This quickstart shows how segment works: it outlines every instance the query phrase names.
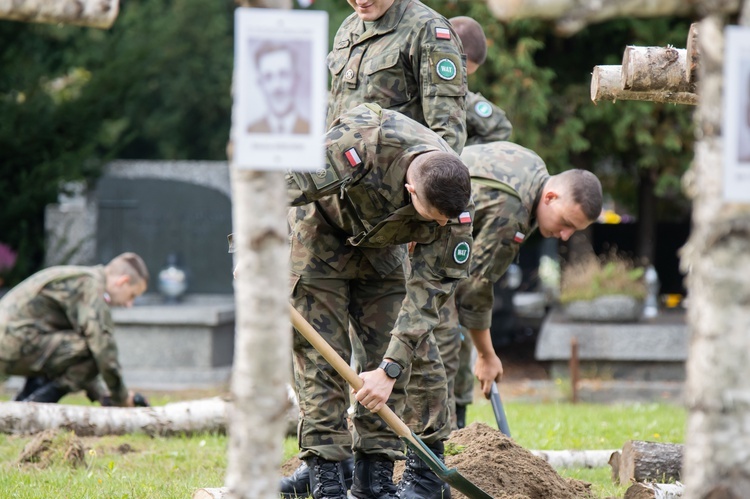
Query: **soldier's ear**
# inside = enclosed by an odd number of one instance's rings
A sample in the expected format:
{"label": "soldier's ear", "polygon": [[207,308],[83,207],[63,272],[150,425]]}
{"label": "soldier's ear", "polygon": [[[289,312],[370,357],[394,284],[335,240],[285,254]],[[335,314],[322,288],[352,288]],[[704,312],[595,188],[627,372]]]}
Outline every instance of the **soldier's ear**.
{"label": "soldier's ear", "polygon": [[130,276],[125,274],[118,276],[115,282],[117,286],[121,286],[130,282]]}
{"label": "soldier's ear", "polygon": [[408,192],[413,195],[416,194],[416,190],[412,184],[406,183],[405,186]]}

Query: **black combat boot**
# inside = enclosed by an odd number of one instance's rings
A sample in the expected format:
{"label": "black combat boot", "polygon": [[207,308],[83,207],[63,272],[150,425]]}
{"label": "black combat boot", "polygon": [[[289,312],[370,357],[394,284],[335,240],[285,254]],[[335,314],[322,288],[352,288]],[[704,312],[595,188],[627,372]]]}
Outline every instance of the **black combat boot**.
{"label": "black combat boot", "polygon": [[337,461],[330,461],[317,457],[313,457],[305,460],[309,469],[310,481],[309,485],[313,499],[347,499],[347,495],[343,477],[343,471],[341,462]]}
{"label": "black combat boot", "polygon": [[[305,462],[301,463],[291,476],[282,478],[280,484],[280,491],[282,496],[289,499],[297,497],[302,498],[308,497],[310,493],[310,477],[309,468]],[[351,487],[354,468],[354,458],[351,457],[341,462],[342,466],[345,484],[347,490]]]}
{"label": "black combat boot", "polygon": [[457,429],[463,429],[466,425],[466,414],[467,406],[463,404],[456,404],[456,423]]}
{"label": "black combat boot", "polygon": [[[304,498],[310,496],[310,470],[304,460],[290,476],[286,476],[281,479],[281,495],[288,499],[292,499],[296,497]],[[350,489],[352,485],[352,476],[354,473],[354,457],[341,461],[341,467],[344,472],[344,485],[346,485],[346,490]]]}
{"label": "black combat boot", "polygon": [[[451,493],[449,485],[442,481],[419,457],[413,450],[407,449],[407,463],[400,482],[399,481],[397,496],[400,499],[451,499]],[[428,446],[438,458],[444,462],[444,446],[442,442],[437,442]]]}
{"label": "black combat boot", "polygon": [[393,462],[385,456],[374,455],[358,454],[355,461],[354,476],[351,488],[351,495],[358,499],[396,499],[396,487],[393,481]]}
{"label": "black combat boot", "polygon": [[71,390],[60,386],[56,381],[52,381],[38,388],[32,393],[24,399],[25,402],[56,403]]}
{"label": "black combat boot", "polygon": [[39,388],[44,385],[50,382],[50,380],[44,376],[30,376],[26,378],[24,386],[20,392],[18,392],[14,398],[14,401],[23,401],[30,395]]}

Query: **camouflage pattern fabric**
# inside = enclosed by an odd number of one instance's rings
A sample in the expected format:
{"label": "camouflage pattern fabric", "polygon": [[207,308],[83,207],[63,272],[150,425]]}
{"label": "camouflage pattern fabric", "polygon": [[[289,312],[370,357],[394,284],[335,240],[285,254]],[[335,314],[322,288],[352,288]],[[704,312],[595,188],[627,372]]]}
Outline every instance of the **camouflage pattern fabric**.
{"label": "camouflage pattern fabric", "polygon": [[468,91],[466,97],[466,110],[467,136],[466,146],[508,140],[512,132],[512,124],[508,119],[505,112],[500,108],[487,100],[479,93],[476,93]]}
{"label": "camouflage pattern fabric", "polygon": [[104,299],[105,287],[104,267],[57,266],[40,271],[16,286],[0,300],[0,372],[11,375],[30,376],[44,375],[72,391],[84,389],[99,373],[103,377],[117,405],[125,405],[129,394],[123,382],[113,334],[114,327],[109,306]]}
{"label": "camouflage pattern fabric", "polygon": [[[326,135],[327,164],[320,172],[288,174],[289,195],[295,207],[290,212],[291,240],[292,304],[345,359],[353,353],[348,331],[350,324],[363,346],[354,350],[356,364],[367,371],[375,368],[387,356],[405,367],[388,403],[398,413],[402,413],[410,363],[417,350],[434,352],[434,360],[440,360],[432,331],[439,321],[438,313],[460,279],[468,277],[469,254],[461,251],[471,246],[471,224],[452,219],[445,227],[419,217],[404,186],[407,167],[418,154],[429,151],[452,152],[448,144],[435,133],[402,114],[372,106],[361,105],[339,117]],[[346,383],[305,340],[295,337],[294,349],[296,386],[300,402],[301,417],[298,435],[302,458],[314,455],[338,461],[350,455],[351,450],[402,457],[401,442],[376,415],[356,403],[352,417],[354,429],[353,441],[346,427],[345,414],[350,402]],[[445,372],[438,361],[433,392],[441,401],[433,432],[422,435],[427,443],[446,438],[449,431]],[[408,274],[404,271],[407,254],[406,243],[417,242]],[[474,213],[472,204],[466,212]]]}
{"label": "camouflage pattern fabric", "polygon": [[354,12],[343,22],[335,36],[332,50],[326,58],[332,79],[327,120],[329,128],[339,116],[357,105],[367,102],[374,102],[385,108],[400,112],[433,130],[460,154],[466,140],[465,96],[467,91],[466,61],[460,40],[446,19],[417,0],[396,0],[383,16],[368,27]]}

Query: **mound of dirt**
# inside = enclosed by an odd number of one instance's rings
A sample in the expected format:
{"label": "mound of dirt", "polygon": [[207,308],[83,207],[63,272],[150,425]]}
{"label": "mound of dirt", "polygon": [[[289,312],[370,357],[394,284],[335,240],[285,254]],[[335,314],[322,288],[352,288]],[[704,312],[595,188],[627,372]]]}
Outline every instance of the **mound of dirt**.
{"label": "mound of dirt", "polygon": [[[459,453],[446,456],[446,465],[450,468],[457,468],[462,475],[496,499],[572,499],[593,497],[589,483],[561,477],[547,462],[531,453],[497,430],[481,423],[473,423],[465,428],[453,432],[446,444],[447,453],[451,453],[453,449]],[[452,499],[462,499],[466,496],[452,489]]]}
{"label": "mound of dirt", "polygon": [[73,467],[85,466],[85,453],[83,443],[73,432],[52,430],[46,430],[37,434],[26,445],[19,456],[18,463],[35,465],[43,469],[54,463],[64,462]]}
{"label": "mound of dirt", "polygon": [[[448,468],[455,468],[466,478],[495,499],[576,499],[593,497],[589,483],[561,477],[547,462],[531,453],[497,430],[481,423],[473,423],[463,429],[454,431],[446,443],[446,464]],[[289,476],[302,461],[295,457],[282,464],[282,475]],[[397,484],[404,470],[404,461],[398,461],[394,468],[394,480]],[[466,499],[459,491],[451,489],[452,499]]]}

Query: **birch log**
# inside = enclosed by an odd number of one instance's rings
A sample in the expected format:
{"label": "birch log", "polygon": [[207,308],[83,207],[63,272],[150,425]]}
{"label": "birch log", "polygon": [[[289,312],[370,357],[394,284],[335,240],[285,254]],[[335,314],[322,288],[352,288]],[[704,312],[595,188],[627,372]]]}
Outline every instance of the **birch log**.
{"label": "birch log", "polygon": [[693,83],[697,81],[698,73],[698,67],[700,55],[698,44],[698,23],[692,23],[690,27],[686,44],[685,75],[688,83]]}
{"label": "birch log", "polygon": [[78,25],[106,29],[111,27],[119,13],[119,0],[0,0],[0,19],[28,22]]}
{"label": "birch log", "polygon": [[219,397],[205,399],[173,403],[158,407],[130,408],[87,406],[22,402],[0,402],[0,432],[10,434],[31,434],[50,429],[68,429],[80,436],[120,435],[134,433],[144,433],[154,436],[162,436],[203,432],[224,432],[226,428],[228,402]]}
{"label": "birch log", "polygon": [[220,488],[204,488],[198,489],[192,494],[192,499],[223,499],[229,497],[229,490],[225,486]]}
{"label": "birch log", "polygon": [[557,451],[547,450],[543,451],[537,450],[532,450],[531,453],[545,460],[555,469],[566,468],[596,468],[606,466],[611,455],[618,451],[610,450],[563,450]]}
{"label": "birch log", "polygon": [[[677,15],[688,15],[694,12],[693,2],[682,0],[662,0],[658,1],[638,0],[487,0],[487,5],[494,16],[503,21],[525,18],[535,18],[555,20],[558,33],[562,35],[571,35],[582,29],[587,25],[618,17],[653,17]],[[734,2],[738,7],[739,1]]]}
{"label": "birch log", "polygon": [[679,480],[681,476],[683,446],[679,444],[639,441],[629,441],[624,445],[621,453],[619,465],[620,485],[628,485],[634,481],[639,482],[650,481],[667,482],[671,480]]}
{"label": "birch log", "polygon": [[695,93],[695,83],[688,83],[686,75],[686,50],[672,47],[650,47],[628,46],[624,52],[622,63],[622,89],[636,91],[657,91],[686,92]]}
{"label": "birch log", "polygon": [[683,485],[679,483],[671,484],[643,483],[635,483],[629,487],[626,491],[623,499],[677,499],[682,498],[684,489]]}
{"label": "birch log", "polygon": [[592,102],[625,100],[646,101],[693,105],[697,104],[697,94],[688,92],[654,91],[632,91],[622,89],[621,80],[621,70],[622,66],[616,65],[605,65],[601,66],[595,66],[592,75],[590,94]]}

